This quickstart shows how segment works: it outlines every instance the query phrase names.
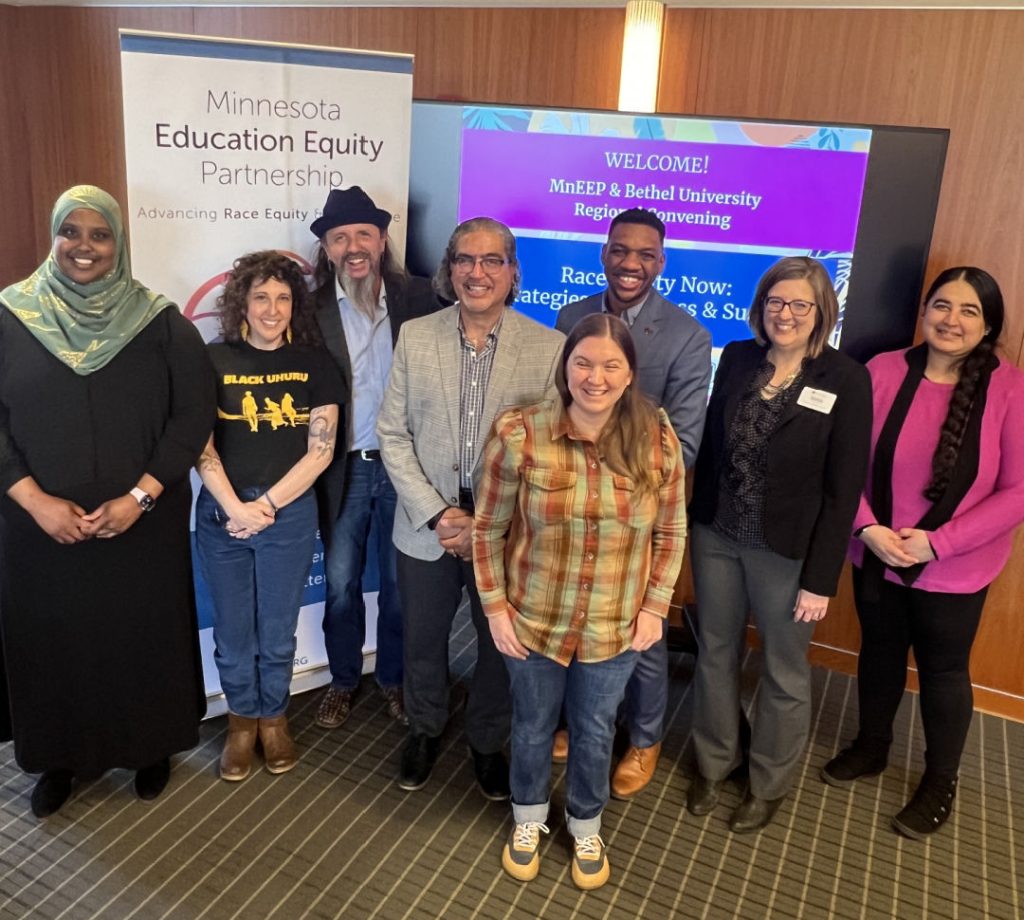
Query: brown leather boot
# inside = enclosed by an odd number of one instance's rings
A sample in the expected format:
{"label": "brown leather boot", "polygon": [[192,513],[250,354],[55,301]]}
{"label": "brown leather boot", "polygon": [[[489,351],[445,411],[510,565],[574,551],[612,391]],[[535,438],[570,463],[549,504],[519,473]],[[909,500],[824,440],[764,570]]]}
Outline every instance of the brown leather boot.
{"label": "brown leather boot", "polygon": [[631,798],[642,790],[651,781],[658,762],[661,746],[660,742],[650,747],[642,748],[631,746],[623,757],[613,775],[611,786],[611,793],[614,798],[624,800]]}
{"label": "brown leather boot", "polygon": [[221,757],[219,769],[221,778],[230,782],[242,781],[249,775],[257,736],[257,719],[239,716],[228,712],[228,731]]}
{"label": "brown leather boot", "polygon": [[290,770],[298,763],[293,740],[290,735],[286,715],[281,715],[273,718],[259,718],[258,723],[258,732],[263,751],[266,769],[273,774],[280,774]]}

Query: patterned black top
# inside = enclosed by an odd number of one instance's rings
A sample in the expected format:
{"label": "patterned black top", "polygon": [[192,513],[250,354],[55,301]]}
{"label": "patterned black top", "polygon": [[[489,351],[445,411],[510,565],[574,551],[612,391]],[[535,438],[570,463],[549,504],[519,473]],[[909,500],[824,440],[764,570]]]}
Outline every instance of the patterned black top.
{"label": "patterned black top", "polygon": [[747,392],[740,401],[733,424],[726,438],[726,462],[719,483],[719,497],[713,526],[720,533],[746,548],[770,549],[764,537],[765,480],[768,445],[784,411],[799,392],[803,367],[788,386],[769,399],[763,397],[761,391],[770,381],[775,371],[773,364],[766,359],[756,373]]}

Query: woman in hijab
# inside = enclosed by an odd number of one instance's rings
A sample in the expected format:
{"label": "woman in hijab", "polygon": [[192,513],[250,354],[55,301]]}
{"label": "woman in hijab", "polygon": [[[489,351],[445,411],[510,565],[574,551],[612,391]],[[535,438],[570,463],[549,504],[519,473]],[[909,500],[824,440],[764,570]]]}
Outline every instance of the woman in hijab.
{"label": "woman in hijab", "polygon": [[215,418],[213,375],[200,335],[170,302],[133,280],[119,207],[113,197],[93,186],[75,186],[57,200],[51,218],[52,252],[32,276],[0,292],[0,543],[3,552],[0,605],[16,760],[24,771],[41,774],[31,796],[32,811],[41,818],[57,811],[69,797],[74,779],[91,779],[116,766],[135,770],[134,790],[142,800],[156,798],[168,783],[170,754],[194,746],[204,703],[190,562],[188,473],[205,444]]}

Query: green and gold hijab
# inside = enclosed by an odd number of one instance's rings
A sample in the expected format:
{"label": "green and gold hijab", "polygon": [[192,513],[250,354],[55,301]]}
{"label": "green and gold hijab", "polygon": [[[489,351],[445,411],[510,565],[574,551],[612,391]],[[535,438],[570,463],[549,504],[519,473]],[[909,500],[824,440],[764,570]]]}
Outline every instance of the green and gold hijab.
{"label": "green and gold hijab", "polygon": [[133,279],[120,209],[113,197],[95,186],[81,184],[66,191],[56,202],[51,217],[51,238],[55,238],[67,216],[76,209],[89,209],[97,212],[105,219],[114,235],[117,248],[113,270],[90,284],[75,283],[60,270],[52,251],[42,265],[29,277],[0,292],[0,301],[48,351],[80,375],[87,375],[105,366],[158,314],[173,304],[166,298],[151,291]]}

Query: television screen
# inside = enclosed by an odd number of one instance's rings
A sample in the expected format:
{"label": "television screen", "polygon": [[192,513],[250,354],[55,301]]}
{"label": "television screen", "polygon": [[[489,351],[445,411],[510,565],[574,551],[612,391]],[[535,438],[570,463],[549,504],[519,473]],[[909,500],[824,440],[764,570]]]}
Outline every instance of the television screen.
{"label": "television screen", "polygon": [[833,279],[843,311],[832,341],[860,358],[910,342],[930,239],[948,136],[947,131],[825,124],[811,124],[416,102],[413,112],[407,263],[415,274],[432,274],[455,223],[482,214],[504,221],[516,235],[524,282],[515,307],[543,323],[553,325],[561,305],[605,289],[600,254],[611,218],[625,208],[642,207],[655,211],[666,225],[666,263],[657,290],[710,328],[716,352],[730,340],[749,337],[746,317],[758,277],[783,255],[810,255],[823,261]]}

